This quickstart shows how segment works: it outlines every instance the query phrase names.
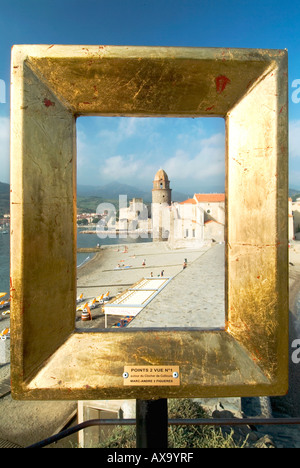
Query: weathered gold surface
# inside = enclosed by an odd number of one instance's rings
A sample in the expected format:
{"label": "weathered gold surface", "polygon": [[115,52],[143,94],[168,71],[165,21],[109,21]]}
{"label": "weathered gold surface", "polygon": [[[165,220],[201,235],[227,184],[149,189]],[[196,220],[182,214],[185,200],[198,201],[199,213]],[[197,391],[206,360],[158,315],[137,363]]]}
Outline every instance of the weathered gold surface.
{"label": "weathered gold surface", "polygon": [[[228,386],[232,395],[265,394],[272,392],[272,386],[258,366],[238,343],[229,334],[219,331],[204,332],[196,331],[142,331],[133,333],[126,331],[120,333],[116,332],[98,333],[74,333],[49,360],[38,374],[21,388],[16,396],[22,397],[25,387],[31,398],[50,398],[69,399],[71,394],[75,400],[84,392],[85,398],[93,399],[99,395],[104,399],[132,398],[143,398],[148,399],[162,397],[166,394],[170,397],[184,397],[188,395],[219,396],[228,394]],[[157,366],[161,365],[170,366],[180,362],[180,387],[159,388],[155,386],[124,387],[123,377],[124,365],[136,366],[149,365]]]}
{"label": "weathered gold surface", "polygon": [[[213,49],[186,48],[27,45],[14,47],[12,52],[11,127],[11,359],[12,391],[16,399],[84,399],[237,396],[284,394],[287,390],[288,354],[288,285],[287,216],[288,190],[287,115],[287,52],[279,50]],[[225,331],[138,331],[75,333],[76,265],[76,171],[75,118],[79,115],[173,116],[183,117],[220,116],[226,118],[226,299],[227,319]],[[125,387],[122,376],[124,365],[178,365],[180,369],[180,387]]]}

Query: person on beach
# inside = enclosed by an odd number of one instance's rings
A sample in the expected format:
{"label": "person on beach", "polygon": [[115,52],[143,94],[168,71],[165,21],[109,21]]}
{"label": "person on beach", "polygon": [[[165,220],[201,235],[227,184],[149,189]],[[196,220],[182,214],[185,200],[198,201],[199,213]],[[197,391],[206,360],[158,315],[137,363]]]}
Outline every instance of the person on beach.
{"label": "person on beach", "polygon": [[142,263],[142,266],[145,266],[146,264],[146,260],[144,259]]}
{"label": "person on beach", "polygon": [[164,275],[164,270],[162,270],[160,276],[163,277]]}

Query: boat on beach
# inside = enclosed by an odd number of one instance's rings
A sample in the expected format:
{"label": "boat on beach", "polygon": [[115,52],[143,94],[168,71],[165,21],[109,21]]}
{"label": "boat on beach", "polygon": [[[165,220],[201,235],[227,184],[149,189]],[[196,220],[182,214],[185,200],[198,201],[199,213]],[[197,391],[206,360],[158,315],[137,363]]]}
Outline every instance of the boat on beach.
{"label": "boat on beach", "polygon": [[[8,307],[10,304],[10,300],[0,300],[0,309],[2,309]],[[1,293],[0,294],[0,299],[2,299],[8,294],[5,292]]]}

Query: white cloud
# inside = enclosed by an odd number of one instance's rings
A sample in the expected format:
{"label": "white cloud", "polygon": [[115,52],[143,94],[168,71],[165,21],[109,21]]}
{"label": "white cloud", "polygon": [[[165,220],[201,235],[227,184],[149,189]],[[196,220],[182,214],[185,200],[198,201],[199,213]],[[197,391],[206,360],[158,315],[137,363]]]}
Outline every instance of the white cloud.
{"label": "white cloud", "polygon": [[9,157],[10,127],[10,121],[8,117],[0,117],[0,181],[3,182],[9,183],[10,165]]}
{"label": "white cloud", "polygon": [[146,189],[151,188],[154,175],[160,167],[164,168],[170,177],[172,189],[191,190],[190,181],[197,191],[201,189],[200,182],[205,181],[208,185],[213,182],[216,186],[224,185],[225,175],[225,137],[218,124],[218,129],[206,130],[200,120],[182,119],[122,118],[115,120],[111,118],[93,121],[83,120],[78,132],[78,179],[80,184],[84,177],[86,181],[89,167],[89,182],[93,185],[101,185],[112,180],[117,180],[124,183]]}
{"label": "white cloud", "polygon": [[118,133],[122,138],[126,138],[131,137],[135,135],[137,131],[138,119],[136,118],[131,118],[129,119],[121,119],[119,124]]}
{"label": "white cloud", "polygon": [[[117,127],[113,128],[101,128],[98,133],[99,141],[105,140],[106,144],[114,145],[114,146],[129,138],[135,137],[138,133],[138,124],[140,123],[137,118],[125,118],[121,119],[118,119],[118,123]],[[99,118],[99,125],[102,126],[102,122]]]}
{"label": "white cloud", "polygon": [[126,179],[127,180],[130,178],[135,177],[139,168],[139,162],[132,157],[128,158],[124,158],[123,156],[118,155],[109,158],[105,160],[104,167],[100,171],[102,175],[107,177],[112,180],[117,180],[122,181]]}
{"label": "white cloud", "polygon": [[[171,182],[171,188],[178,189],[192,190],[191,185],[199,190],[205,186],[220,186],[224,185],[225,177],[224,134],[218,133],[207,138],[197,139],[190,139],[190,145],[184,145],[185,150],[181,148],[169,150],[174,153],[170,156],[160,153],[160,160],[157,156],[156,149],[143,154],[132,154],[129,156],[119,154],[106,159],[100,172],[103,177],[107,180],[117,180],[135,186],[139,185],[142,188],[151,187],[154,176],[158,169],[162,167],[166,170]],[[196,153],[193,152],[197,149]]]}
{"label": "white cloud", "polygon": [[114,180],[131,185],[138,183],[138,185],[144,184],[148,185],[152,183],[155,171],[156,173],[155,167],[145,164],[143,159],[136,155],[126,156],[117,155],[106,159],[103,167],[100,171],[101,175],[105,177],[107,181],[110,180]]}
{"label": "white cloud", "polygon": [[218,182],[223,176],[225,180],[225,154],[224,135],[218,133],[206,138],[199,140],[198,143],[200,149],[196,154],[192,154],[187,150],[177,150],[174,156],[168,159],[165,163],[165,169],[168,174],[170,179],[184,179],[201,182],[203,181],[207,182],[207,178],[218,178]]}

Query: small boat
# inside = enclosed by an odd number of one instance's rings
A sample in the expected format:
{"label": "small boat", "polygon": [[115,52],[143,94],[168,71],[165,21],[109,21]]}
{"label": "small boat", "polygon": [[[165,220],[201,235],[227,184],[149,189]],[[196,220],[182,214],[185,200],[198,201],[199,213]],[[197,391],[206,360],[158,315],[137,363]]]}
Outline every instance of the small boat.
{"label": "small boat", "polygon": [[96,306],[96,298],[92,299],[94,300],[89,301],[88,306],[90,309],[94,309]]}
{"label": "small boat", "polygon": [[82,311],[87,308],[88,304],[88,302],[85,303],[81,305],[76,308],[76,311]]}
{"label": "small boat", "polygon": [[96,302],[101,304],[102,303],[103,303],[104,294],[101,295],[96,298]]}
{"label": "small boat", "polygon": [[77,304],[84,301],[83,294],[82,292],[80,295],[76,300],[76,302]]}
{"label": "small boat", "polygon": [[111,297],[108,290],[104,296],[103,301],[104,302],[108,301],[112,298]]}
{"label": "small boat", "polygon": [[10,305],[10,303],[11,302],[7,301],[4,300],[0,302],[0,309],[4,308]]}
{"label": "small boat", "polygon": [[1,333],[0,331],[0,339],[4,341],[5,340],[8,338],[10,338],[10,328],[8,328],[4,329]]}

